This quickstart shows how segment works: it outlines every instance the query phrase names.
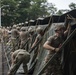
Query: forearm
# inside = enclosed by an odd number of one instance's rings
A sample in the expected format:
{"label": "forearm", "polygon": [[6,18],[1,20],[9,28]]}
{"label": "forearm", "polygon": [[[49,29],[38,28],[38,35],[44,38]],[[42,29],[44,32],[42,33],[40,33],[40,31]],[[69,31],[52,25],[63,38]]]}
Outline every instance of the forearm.
{"label": "forearm", "polygon": [[35,44],[34,42],[33,45],[31,47],[32,49],[35,45]]}
{"label": "forearm", "polygon": [[47,45],[44,44],[43,47],[48,50],[53,51],[55,50],[55,48],[51,46]]}
{"label": "forearm", "polygon": [[31,48],[33,48],[38,41],[38,40],[37,38],[33,44],[32,44]]}
{"label": "forearm", "polygon": [[65,32],[64,31],[64,35],[67,35],[69,31],[70,27],[69,23],[68,26]]}

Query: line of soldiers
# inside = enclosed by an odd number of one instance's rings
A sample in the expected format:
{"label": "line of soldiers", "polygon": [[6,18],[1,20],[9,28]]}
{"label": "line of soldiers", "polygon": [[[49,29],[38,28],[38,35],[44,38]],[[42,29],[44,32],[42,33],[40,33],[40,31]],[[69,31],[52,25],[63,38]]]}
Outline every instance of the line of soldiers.
{"label": "line of soldiers", "polygon": [[[48,55],[45,59],[46,60],[44,60],[46,64],[47,62],[55,52],[58,52],[61,45],[64,41],[67,35],[69,28],[69,24],[66,30],[65,27],[62,25],[57,25],[55,28],[55,33],[54,35],[49,37],[47,41],[43,44],[42,41],[44,38],[43,36],[45,35],[45,31],[46,33],[50,27],[52,23],[51,23],[44,29],[40,27],[39,27],[36,29],[35,29],[31,27],[28,29],[25,27],[20,27],[22,28],[14,26],[12,28],[2,29],[2,34],[1,34],[3,39],[0,39],[4,41],[4,44],[5,42],[7,46],[8,44],[11,48],[11,53],[10,51],[11,59],[11,66],[9,71],[7,75],[15,75],[20,65],[23,63],[23,67],[25,74],[26,75],[28,75],[28,70],[27,63],[29,63],[29,61],[31,57],[30,58],[30,53],[29,53],[31,49],[33,49],[39,40],[41,39],[41,41],[38,47],[37,48],[37,49],[34,53],[34,57],[32,61],[31,64],[33,61],[33,60],[38,59],[39,54],[40,52],[40,48],[38,48],[42,46],[47,50],[49,50],[49,54]],[[59,56],[62,54],[59,54],[59,55],[55,60],[54,58],[54,63],[51,63],[44,72],[46,75],[62,75],[61,64],[61,56]],[[29,45],[28,43],[29,41]]]}

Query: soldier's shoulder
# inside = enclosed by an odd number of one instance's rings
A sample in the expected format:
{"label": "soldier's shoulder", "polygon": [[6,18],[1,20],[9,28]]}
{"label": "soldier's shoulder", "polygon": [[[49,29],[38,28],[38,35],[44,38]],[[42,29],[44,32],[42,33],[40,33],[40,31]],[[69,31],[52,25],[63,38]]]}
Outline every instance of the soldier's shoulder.
{"label": "soldier's shoulder", "polygon": [[56,35],[53,35],[48,38],[48,39],[52,39],[55,38]]}

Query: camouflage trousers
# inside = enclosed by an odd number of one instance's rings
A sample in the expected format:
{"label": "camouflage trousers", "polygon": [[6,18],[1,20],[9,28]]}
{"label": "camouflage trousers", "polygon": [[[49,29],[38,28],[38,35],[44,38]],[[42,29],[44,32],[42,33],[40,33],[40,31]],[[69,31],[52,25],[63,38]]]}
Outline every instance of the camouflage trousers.
{"label": "camouflage trousers", "polygon": [[30,57],[29,53],[24,50],[19,51],[21,50],[17,50],[12,54],[15,55],[15,61],[11,66],[10,71],[9,69],[8,75],[15,75],[18,69],[23,62],[23,68],[26,75],[28,71],[27,65],[28,61],[29,63]]}
{"label": "camouflage trousers", "polygon": [[[49,65],[45,71],[45,74],[48,75],[63,75],[62,72],[61,66],[60,63],[60,57],[58,56],[54,59],[53,60]],[[50,57],[49,55],[48,60]],[[48,59],[46,62],[47,64]]]}

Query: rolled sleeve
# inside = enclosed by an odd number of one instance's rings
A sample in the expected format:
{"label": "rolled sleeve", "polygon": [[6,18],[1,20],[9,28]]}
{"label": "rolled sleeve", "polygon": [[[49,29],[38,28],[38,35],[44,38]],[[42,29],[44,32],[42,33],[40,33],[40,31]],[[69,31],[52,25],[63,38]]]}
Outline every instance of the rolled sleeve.
{"label": "rolled sleeve", "polygon": [[53,40],[53,36],[51,36],[47,39],[47,43],[48,42],[51,44]]}

